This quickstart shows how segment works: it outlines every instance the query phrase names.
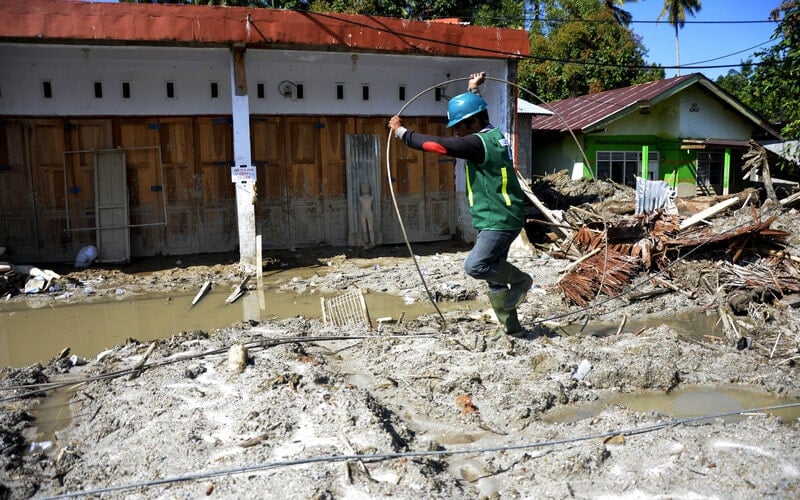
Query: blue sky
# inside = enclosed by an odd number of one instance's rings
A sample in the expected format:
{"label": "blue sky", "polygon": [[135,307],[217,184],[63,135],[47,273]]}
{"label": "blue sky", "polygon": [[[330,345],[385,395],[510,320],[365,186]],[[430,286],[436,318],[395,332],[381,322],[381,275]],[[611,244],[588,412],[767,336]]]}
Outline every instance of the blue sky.
{"label": "blue sky", "polygon": [[[780,0],[701,0],[701,8],[694,17],[687,15],[686,23],[679,33],[681,66],[692,65],[704,66],[735,65],[731,68],[681,69],[680,75],[699,72],[713,80],[733,69],[738,70],[738,64],[757,51],[770,46],[774,43],[770,39],[776,27],[777,23],[721,23],[725,21],[767,21],[770,12],[780,4]],[[643,38],[643,44],[649,50],[645,61],[665,66],[676,66],[674,29],[664,18],[658,23],[640,23],[636,21],[655,21],[664,5],[664,0],[640,0],[636,3],[627,3],[622,7],[633,15],[632,30]],[[676,69],[665,69],[666,77],[676,76]]]}

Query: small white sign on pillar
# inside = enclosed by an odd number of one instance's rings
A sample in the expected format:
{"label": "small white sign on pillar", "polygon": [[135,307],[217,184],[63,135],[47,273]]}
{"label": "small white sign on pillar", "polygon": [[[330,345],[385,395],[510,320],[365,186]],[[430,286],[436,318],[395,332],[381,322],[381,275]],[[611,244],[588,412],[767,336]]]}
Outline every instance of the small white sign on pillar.
{"label": "small white sign on pillar", "polygon": [[236,166],[231,167],[231,179],[233,183],[240,183],[251,182],[255,183],[257,176],[256,167],[251,165],[239,165],[238,167]]}

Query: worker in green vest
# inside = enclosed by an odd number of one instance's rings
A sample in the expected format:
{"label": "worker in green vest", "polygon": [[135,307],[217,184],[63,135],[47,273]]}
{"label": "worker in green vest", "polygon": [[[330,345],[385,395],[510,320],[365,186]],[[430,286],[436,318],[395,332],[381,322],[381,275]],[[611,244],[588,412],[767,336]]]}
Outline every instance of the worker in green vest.
{"label": "worker in green vest", "polygon": [[453,129],[454,137],[442,137],[422,134],[403,127],[399,116],[393,116],[388,124],[393,134],[411,148],[462,159],[466,161],[466,195],[473,226],[478,232],[476,241],[463,266],[470,277],[487,281],[488,297],[498,319],[509,335],[523,335],[525,331],[519,323],[517,307],[524,302],[532,284],[532,277],[506,261],[510,247],[524,226],[525,214],[523,205],[524,195],[515,171],[508,141],[502,131],[490,124],[486,101],[480,96],[479,87],[485,80],[485,72],[470,75],[467,92],[454,97],[448,103],[448,128]]}

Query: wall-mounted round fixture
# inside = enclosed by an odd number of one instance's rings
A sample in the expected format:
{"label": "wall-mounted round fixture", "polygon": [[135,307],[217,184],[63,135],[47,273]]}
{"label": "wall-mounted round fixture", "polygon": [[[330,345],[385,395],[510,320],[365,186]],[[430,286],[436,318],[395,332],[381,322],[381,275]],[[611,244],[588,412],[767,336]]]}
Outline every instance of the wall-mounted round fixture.
{"label": "wall-mounted round fixture", "polygon": [[285,98],[292,98],[297,88],[296,84],[290,81],[284,80],[278,86],[279,93]]}

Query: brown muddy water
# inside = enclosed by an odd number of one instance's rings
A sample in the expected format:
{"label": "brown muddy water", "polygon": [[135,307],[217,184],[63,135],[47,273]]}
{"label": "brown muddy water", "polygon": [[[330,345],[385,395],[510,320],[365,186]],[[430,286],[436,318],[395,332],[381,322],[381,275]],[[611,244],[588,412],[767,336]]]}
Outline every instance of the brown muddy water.
{"label": "brown muddy water", "polygon": [[[0,312],[0,366],[19,367],[50,360],[66,347],[70,347],[70,353],[88,359],[131,338],[141,341],[163,338],[193,330],[208,330],[230,326],[239,321],[280,319],[302,315],[309,318],[322,318],[321,295],[313,294],[298,295],[276,291],[264,291],[264,310],[256,291],[249,291],[231,305],[225,302],[231,291],[212,291],[192,307],[195,294],[183,295],[159,295],[128,297],[109,302],[75,304]],[[406,304],[403,298],[389,294],[365,293],[364,297],[373,327],[377,326],[377,318],[386,318],[410,320],[427,313],[436,313],[430,302]],[[443,311],[484,307],[472,301],[438,303],[438,307]]]}

